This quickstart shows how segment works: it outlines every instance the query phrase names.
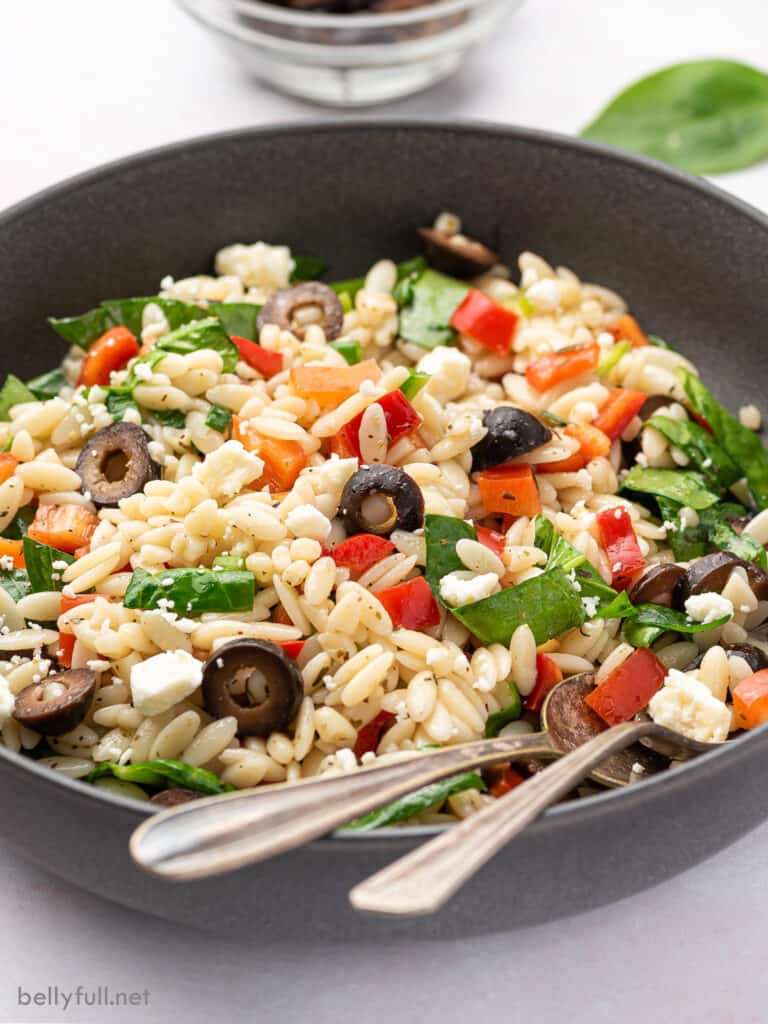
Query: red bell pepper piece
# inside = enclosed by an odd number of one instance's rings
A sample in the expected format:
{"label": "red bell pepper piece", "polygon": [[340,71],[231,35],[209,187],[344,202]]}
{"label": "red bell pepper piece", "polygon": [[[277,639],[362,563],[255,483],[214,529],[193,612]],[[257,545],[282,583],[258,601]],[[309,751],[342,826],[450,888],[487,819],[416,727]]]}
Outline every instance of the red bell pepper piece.
{"label": "red bell pepper piece", "polygon": [[338,566],[348,568],[352,576],[357,577],[395,551],[395,545],[386,538],[371,534],[359,534],[349,538],[338,545],[331,551],[331,556]]}
{"label": "red bell pepper piece", "polygon": [[59,632],[56,653],[56,659],[59,665],[66,669],[71,668],[74,648],[76,641],[76,637],[74,633],[67,633]]}
{"label": "red bell pepper piece", "polygon": [[597,524],[601,542],[606,552],[612,572],[612,585],[617,591],[625,590],[631,582],[634,575],[645,567],[646,563],[633,528],[631,518],[627,510],[622,505],[613,508],[605,509],[597,514]]}
{"label": "red bell pepper piece", "polygon": [[440,610],[429,585],[423,575],[380,592],[375,595],[389,614],[394,626],[417,630],[437,625],[440,621]]}
{"label": "red bell pepper piece", "polygon": [[534,688],[525,700],[526,709],[532,711],[540,711],[550,690],[563,679],[563,674],[559,666],[550,658],[543,654],[536,654],[537,678]]}
{"label": "red bell pepper piece", "polygon": [[452,315],[450,325],[460,333],[466,335],[491,350],[502,355],[507,355],[511,348],[519,318],[516,314],[500,305],[478,290],[471,288],[466,297]]}
{"label": "red bell pepper piece", "polygon": [[504,535],[486,527],[476,526],[477,540],[495,554],[501,559],[503,555],[505,539]]}
{"label": "red bell pepper piece", "polygon": [[264,377],[270,378],[283,370],[283,355],[264,348],[252,340],[231,334],[231,340],[238,348],[241,360],[254,369]]}
{"label": "red bell pepper piece", "polygon": [[645,392],[620,388],[611,389],[608,400],[603,406],[593,424],[613,441],[621,436],[634,418],[640,411],[648,397]]}
{"label": "red bell pepper piece", "polygon": [[492,782],[488,790],[489,794],[493,797],[497,799],[505,795],[510,792],[525,781],[525,777],[508,764],[496,780]]}
{"label": "red bell pepper piece", "polygon": [[738,683],[732,690],[735,723],[738,728],[750,730],[758,727],[768,721],[768,670],[761,670]]}
{"label": "red bell pepper piece", "polygon": [[661,661],[647,648],[639,648],[613,671],[605,680],[585,697],[586,702],[598,716],[610,726],[622,723],[629,720],[645,707],[664,681],[667,670]]}
{"label": "red bell pepper piece", "polygon": [[562,382],[595,370],[598,364],[600,351],[596,341],[588,343],[545,355],[532,362],[525,371],[526,380],[533,389],[539,392],[544,392]]}
{"label": "red bell pepper piece", "polygon": [[502,465],[477,473],[476,478],[483,507],[487,515],[536,516],[541,510],[541,502],[536,482],[531,467],[525,463],[520,465]]}
{"label": "red bell pepper piece", "polygon": [[295,641],[290,641],[280,642],[279,645],[288,656],[294,659],[297,659],[303,649],[305,642],[304,640],[299,640]]}
{"label": "red bell pepper piece", "polygon": [[[393,444],[402,437],[411,433],[421,425],[422,419],[402,392],[397,389],[376,400],[384,412],[389,444]],[[341,433],[342,437],[341,444],[351,455],[357,458],[361,457],[359,438],[359,433],[364,413],[359,413],[343,427]]]}
{"label": "red bell pepper piece", "polygon": [[92,343],[83,362],[78,383],[86,386],[109,385],[111,374],[124,368],[129,360],[139,355],[140,347],[133,333],[122,325],[110,329]]}
{"label": "red bell pepper piece", "polygon": [[370,721],[359,729],[353,749],[355,756],[360,760],[365,753],[375,752],[383,735],[396,720],[396,715],[383,709]]}
{"label": "red bell pepper piece", "polygon": [[628,340],[633,348],[646,347],[651,344],[647,336],[633,316],[626,314],[620,318],[618,322],[612,327],[608,328],[608,332],[614,337],[617,342],[623,340]]}

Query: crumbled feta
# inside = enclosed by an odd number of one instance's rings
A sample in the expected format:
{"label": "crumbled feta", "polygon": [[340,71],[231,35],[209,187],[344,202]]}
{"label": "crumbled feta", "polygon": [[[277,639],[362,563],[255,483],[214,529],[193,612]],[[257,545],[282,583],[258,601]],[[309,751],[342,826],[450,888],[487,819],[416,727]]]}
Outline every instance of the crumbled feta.
{"label": "crumbled feta", "polygon": [[286,517],[285,523],[289,531],[296,537],[310,538],[322,542],[328,539],[333,526],[327,517],[312,505],[303,504],[290,511]]}
{"label": "crumbled feta", "polygon": [[343,772],[347,772],[354,771],[357,767],[357,759],[352,749],[348,748],[343,748],[336,751],[335,757],[337,767]]}
{"label": "crumbled feta", "polygon": [[9,571],[14,570],[14,560],[13,556],[9,555],[0,556],[0,570]]}
{"label": "crumbled feta", "polygon": [[466,391],[471,373],[471,360],[461,351],[453,347],[439,346],[422,357],[417,366],[418,371],[431,375],[427,387],[428,392],[439,401],[444,402],[458,398]]}
{"label": "crumbled feta", "polygon": [[137,362],[132,369],[135,377],[140,380],[146,381],[150,380],[153,374],[151,367],[146,363]]}
{"label": "crumbled feta", "polygon": [[443,600],[450,605],[457,606],[473,603],[491,596],[500,591],[499,579],[495,573],[489,573],[477,574],[470,571],[454,571],[444,576],[440,582],[440,594]]}
{"label": "crumbled feta", "polygon": [[681,524],[684,529],[697,527],[699,524],[699,515],[695,510],[684,505],[679,511],[679,515]]}
{"label": "crumbled feta", "polygon": [[756,431],[760,430],[762,418],[760,411],[755,405],[749,404],[740,408],[739,413],[739,419],[741,424],[748,429]]}
{"label": "crumbled feta", "polygon": [[223,275],[232,275],[241,279],[246,286],[255,289],[266,297],[276,290],[287,286],[295,266],[289,247],[283,246],[274,246],[260,241],[249,245],[241,244],[228,245],[217,253],[215,263],[216,273]]}
{"label": "crumbled feta", "polygon": [[648,710],[653,720],[657,723],[698,741],[707,742],[721,742],[727,739],[731,725],[731,712],[725,703],[716,699],[704,683],[678,670],[670,669],[662,687],[651,699]]}
{"label": "crumbled feta", "polygon": [[693,595],[685,601],[685,611],[691,620],[704,624],[708,624],[724,617],[732,618],[734,613],[733,603],[727,598],[714,592],[705,592],[707,593]]}
{"label": "crumbled feta", "polygon": [[595,596],[585,596],[580,599],[585,613],[588,619],[593,619],[597,614],[599,603],[599,598]]}
{"label": "crumbled feta", "polygon": [[191,695],[201,685],[203,670],[202,663],[184,650],[177,650],[158,654],[134,665],[131,670],[130,682],[133,704],[142,713],[148,716],[155,716],[168,710],[180,701]]}
{"label": "crumbled feta", "polygon": [[558,282],[553,277],[535,282],[526,289],[526,297],[534,304],[537,313],[555,312],[560,304],[560,290]]}
{"label": "crumbled feta", "polygon": [[256,480],[262,475],[264,463],[255,453],[247,451],[239,441],[230,440],[206,456],[205,460],[194,468],[194,476],[208,491],[214,499],[231,499],[241,492],[248,484]]}
{"label": "crumbled feta", "polygon": [[15,703],[15,698],[6,679],[0,675],[0,728],[2,728],[10,718],[13,712]]}

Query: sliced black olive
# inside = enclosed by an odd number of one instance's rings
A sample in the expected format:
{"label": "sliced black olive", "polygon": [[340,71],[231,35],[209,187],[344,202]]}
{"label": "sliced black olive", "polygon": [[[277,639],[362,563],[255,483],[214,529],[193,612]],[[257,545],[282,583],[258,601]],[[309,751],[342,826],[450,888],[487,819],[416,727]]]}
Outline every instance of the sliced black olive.
{"label": "sliced black olive", "polygon": [[482,423],[488,430],[487,435],[471,449],[472,459],[472,471],[476,472],[500,465],[529,452],[549,442],[552,436],[551,430],[532,414],[515,406],[500,406],[485,412]]}
{"label": "sliced black olive", "polygon": [[692,595],[711,592],[720,593],[725,586],[734,568],[742,566],[746,571],[750,587],[758,600],[768,600],[768,572],[752,562],[744,560],[729,552],[719,551],[704,556],[692,562],[677,582],[673,597],[673,606],[679,609],[684,609],[685,601]]}
{"label": "sliced black olive", "polygon": [[344,313],[340,300],[334,291],[325,284],[315,281],[307,281],[275,292],[264,305],[259,314],[257,323],[260,331],[266,324],[276,324],[303,339],[308,324],[296,321],[296,314],[301,310],[316,308],[318,313],[317,323],[323,328],[326,338],[335,339],[342,333]]}
{"label": "sliced black olive", "polygon": [[56,736],[69,732],[82,722],[88,710],[96,689],[96,673],[88,669],[77,669],[50,676],[38,683],[34,683],[21,690],[16,697],[13,716],[21,724],[46,736]]}
{"label": "sliced black olive", "polygon": [[[732,644],[720,644],[727,654],[743,658],[748,664],[753,673],[768,668],[768,654],[762,649],[750,643],[736,643]],[[706,652],[702,651],[691,663],[686,666],[686,672],[696,669],[700,666]]]}
{"label": "sliced black olive", "polygon": [[163,807],[173,807],[202,798],[201,793],[185,788],[178,787],[176,788],[170,788],[157,793],[150,798],[150,803]]}
{"label": "sliced black olive", "polygon": [[458,278],[470,278],[475,277],[489,270],[499,262],[498,255],[486,246],[461,234],[449,235],[434,228],[419,228],[418,233],[424,244],[428,262],[439,271]]}
{"label": "sliced black olive", "polygon": [[98,506],[115,506],[119,501],[143,490],[147,482],[159,478],[160,470],[149,454],[148,437],[144,430],[136,424],[119,422],[97,431],[83,447],[76,464],[76,471],[81,479],[83,492],[89,493],[92,501]]}
{"label": "sliced black olive", "polygon": [[675,586],[686,572],[682,567],[673,563],[654,565],[633,585],[628,594],[630,600],[634,605],[650,603],[671,607]]}
{"label": "sliced black olive", "polygon": [[652,417],[658,410],[670,404],[670,399],[668,396],[654,395],[649,395],[646,399],[640,410],[639,415],[642,420],[646,421]]}
{"label": "sliced black olive", "polygon": [[359,469],[347,482],[341,496],[339,511],[348,534],[371,533],[382,536],[388,536],[396,529],[412,531],[423,526],[424,504],[423,496],[417,484],[401,469],[386,465],[372,465]]}
{"label": "sliced black olive", "polygon": [[286,728],[297,712],[303,696],[303,681],[296,662],[274,643],[248,638],[233,641],[221,647],[209,658],[204,667],[202,687],[206,709],[217,718],[233,716],[238,720],[238,735],[267,737],[273,732]]}

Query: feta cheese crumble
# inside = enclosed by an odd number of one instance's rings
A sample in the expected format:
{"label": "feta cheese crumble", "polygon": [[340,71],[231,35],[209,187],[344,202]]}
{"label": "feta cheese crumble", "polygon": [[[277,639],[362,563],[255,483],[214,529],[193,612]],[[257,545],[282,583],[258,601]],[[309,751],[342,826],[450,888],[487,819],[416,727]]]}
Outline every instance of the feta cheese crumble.
{"label": "feta cheese crumble", "polygon": [[427,386],[428,392],[439,401],[446,402],[457,398],[465,392],[469,381],[472,363],[470,359],[458,349],[440,345],[422,357],[417,366],[417,370],[431,376]]}
{"label": "feta cheese crumble", "polygon": [[760,429],[762,419],[760,411],[755,405],[751,404],[740,407],[739,412],[739,420],[741,425],[751,430],[757,431]]}
{"label": "feta cheese crumble", "polygon": [[142,713],[151,717],[167,711],[180,701],[191,695],[202,682],[203,668],[202,663],[183,649],[170,652],[163,652],[133,666],[131,670],[130,682],[133,704]]}
{"label": "feta cheese crumble", "polygon": [[694,621],[706,625],[725,617],[729,619],[733,617],[734,611],[733,603],[727,598],[714,592],[693,595],[685,601],[685,610],[688,617]]}
{"label": "feta cheese crumble", "polygon": [[286,517],[285,524],[290,532],[296,537],[310,538],[321,542],[327,540],[331,533],[332,525],[329,519],[315,507],[308,504],[304,504],[292,509]]}
{"label": "feta cheese crumble", "polygon": [[649,715],[657,723],[698,741],[707,742],[722,742],[727,739],[731,725],[731,712],[725,703],[716,699],[704,683],[678,670],[671,669],[665,679],[664,684],[651,699],[648,706]]}
{"label": "feta cheese crumble", "polygon": [[193,474],[214,499],[230,499],[241,493],[249,483],[253,482],[261,476],[264,468],[264,462],[254,453],[247,451],[239,441],[229,440],[205,457],[204,462],[195,466]]}
{"label": "feta cheese crumble", "polygon": [[459,606],[472,603],[487,598],[500,591],[499,579],[495,573],[489,573],[477,574],[470,571],[454,571],[443,577],[440,582],[440,595],[447,604],[454,606]]}
{"label": "feta cheese crumble", "polygon": [[2,728],[10,718],[13,712],[15,703],[15,698],[6,679],[0,675],[0,728]]}

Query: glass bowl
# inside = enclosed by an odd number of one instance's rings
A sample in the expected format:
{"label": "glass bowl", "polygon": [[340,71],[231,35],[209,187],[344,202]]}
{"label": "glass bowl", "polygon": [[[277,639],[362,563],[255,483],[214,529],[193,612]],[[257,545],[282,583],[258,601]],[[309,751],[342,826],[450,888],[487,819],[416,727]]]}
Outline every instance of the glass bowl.
{"label": "glass bowl", "polygon": [[176,0],[187,13],[211,31],[254,75],[275,89],[318,103],[344,107],[374,105],[416,92],[456,71],[469,47],[490,35],[499,23],[522,5],[523,0],[434,0],[424,6],[392,13],[330,14],[297,11],[254,0]]}

